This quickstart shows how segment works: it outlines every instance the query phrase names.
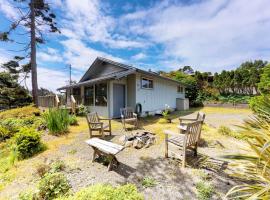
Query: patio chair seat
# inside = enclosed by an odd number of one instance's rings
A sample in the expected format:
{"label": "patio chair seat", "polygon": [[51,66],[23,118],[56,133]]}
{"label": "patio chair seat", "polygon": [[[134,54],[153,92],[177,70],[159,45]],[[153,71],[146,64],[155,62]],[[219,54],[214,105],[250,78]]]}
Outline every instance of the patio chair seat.
{"label": "patio chair seat", "polygon": [[122,123],[124,130],[127,130],[126,125],[126,123],[133,124],[135,128],[138,128],[138,120],[137,115],[138,114],[134,113],[133,108],[129,107],[125,108],[121,108],[120,111],[121,115]]}
{"label": "patio chair seat", "polygon": [[[103,129],[105,129],[109,128],[109,124],[104,122],[103,123]],[[101,128],[101,124],[97,124],[94,129],[100,129]]]}
{"label": "patio chair seat", "polygon": [[179,135],[179,136],[169,138],[168,141],[169,142],[178,146],[183,147],[184,141],[184,136],[183,135]]}
{"label": "patio chair seat", "polygon": [[104,136],[104,132],[109,132],[110,136],[111,134],[111,119],[100,118],[96,112],[92,112],[94,113],[88,113],[86,116],[87,122],[88,122],[90,138],[92,137],[92,132],[95,131],[99,131],[99,132],[103,138]]}
{"label": "patio chair seat", "polygon": [[129,118],[124,120],[127,122],[130,122],[137,121],[137,118]]}

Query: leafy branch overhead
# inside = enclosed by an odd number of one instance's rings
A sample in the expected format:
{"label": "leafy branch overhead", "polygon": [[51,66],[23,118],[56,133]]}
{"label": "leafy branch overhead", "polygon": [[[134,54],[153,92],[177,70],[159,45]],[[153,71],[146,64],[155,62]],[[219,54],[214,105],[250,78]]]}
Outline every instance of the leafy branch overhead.
{"label": "leafy branch overhead", "polygon": [[[47,2],[46,4],[44,0],[34,0],[34,12],[35,16],[36,30],[38,34],[36,37],[36,42],[41,44],[44,43],[43,33],[41,32],[45,30],[40,28],[46,26],[50,29],[47,30],[50,32],[56,33],[55,32],[61,33],[57,26],[56,17],[56,15],[52,12],[51,11],[48,3]],[[20,5],[15,8],[17,9],[20,16],[12,22],[8,30],[0,33],[0,40],[2,41],[6,41],[15,42],[11,37],[12,32],[14,31],[20,26],[24,27],[26,31],[26,33],[30,34],[30,2],[26,0],[14,0],[14,2],[16,2]],[[22,3],[28,4],[28,6],[26,7],[22,7]]]}

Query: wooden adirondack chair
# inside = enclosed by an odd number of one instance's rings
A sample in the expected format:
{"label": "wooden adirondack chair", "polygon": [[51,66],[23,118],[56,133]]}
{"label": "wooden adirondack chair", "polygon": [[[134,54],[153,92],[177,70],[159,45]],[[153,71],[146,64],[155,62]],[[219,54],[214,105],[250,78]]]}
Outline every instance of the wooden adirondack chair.
{"label": "wooden adirondack chair", "polygon": [[198,112],[197,115],[197,117],[192,119],[184,118],[179,117],[181,118],[179,118],[180,124],[184,121],[200,121],[204,122],[205,116],[205,114],[201,112]]}
{"label": "wooden adirondack chair", "polygon": [[[186,118],[182,118],[180,117],[179,119],[180,123],[178,127],[180,131],[180,133],[183,133],[183,129],[184,131],[187,127],[187,123],[198,121],[200,121],[203,125],[205,118],[206,115],[204,113],[200,112],[199,113],[198,111],[197,116],[198,117],[190,119]],[[184,122],[185,120],[185,124]]]}
{"label": "wooden adirondack chair", "polygon": [[[183,134],[175,133],[171,131],[167,130],[164,131],[165,135],[165,157],[168,158],[169,150],[169,144],[176,145],[174,146],[180,147],[182,155],[182,165],[183,169],[185,167],[187,150],[190,149],[194,151],[194,155],[197,156],[197,152],[198,142],[200,138],[200,136],[202,125],[201,121],[196,121],[191,123],[187,124],[186,129],[181,132],[185,134]],[[171,135],[174,137],[169,137],[169,135]],[[172,152],[176,155],[178,153]]]}
{"label": "wooden adirondack chair", "polygon": [[[104,137],[104,132],[109,132],[111,136],[111,119],[100,118],[97,113],[98,112],[93,112],[88,114],[87,114],[86,118],[88,123],[89,129],[90,139],[93,135],[92,134],[93,131],[98,131],[101,136]],[[101,121],[108,121],[107,123]]]}
{"label": "wooden adirondack chair", "polygon": [[134,125],[134,127],[138,128],[138,120],[136,112],[135,114],[133,108],[129,107],[126,108],[121,108],[120,110],[122,122],[123,127],[126,131],[126,123],[130,123]]}

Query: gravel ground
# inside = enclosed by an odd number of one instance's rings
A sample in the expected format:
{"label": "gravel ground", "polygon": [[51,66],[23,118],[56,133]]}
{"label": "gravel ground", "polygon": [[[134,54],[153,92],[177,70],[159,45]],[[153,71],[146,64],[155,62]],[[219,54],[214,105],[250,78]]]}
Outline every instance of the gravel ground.
{"label": "gravel ground", "polygon": [[[87,186],[98,183],[109,183],[117,185],[129,182],[137,185],[139,191],[143,193],[146,199],[172,199],[196,199],[196,190],[195,185],[201,178],[194,173],[194,169],[199,168],[209,175],[211,180],[215,186],[215,190],[222,195],[227,192],[230,187],[240,181],[228,177],[225,170],[228,165],[227,159],[221,159],[219,155],[226,150],[226,154],[235,153],[235,148],[218,149],[207,147],[202,147],[198,149],[199,155],[197,159],[192,156],[188,157],[188,167],[184,169],[179,168],[180,162],[176,159],[164,159],[164,143],[158,143],[148,148],[144,148],[139,150],[132,148],[126,148],[116,156],[121,164],[115,169],[108,172],[106,166],[99,162],[91,162],[93,151],[85,142],[89,137],[87,130],[76,134],[70,142],[61,145],[53,151],[45,152],[33,158],[27,160],[17,168],[19,176],[0,193],[0,200],[9,197],[16,199],[18,194],[28,188],[35,188],[39,179],[35,172],[36,165],[43,162],[47,163],[59,159],[63,160],[67,165],[65,173],[72,186],[73,191],[76,191]],[[207,114],[206,122],[214,127],[218,126],[217,120],[222,124],[226,123],[226,119],[233,119],[239,122],[248,115],[234,115],[220,113],[219,115],[215,114]],[[144,188],[141,183],[144,177],[150,177],[155,179],[156,186],[149,188]],[[113,132],[113,137],[107,136],[106,140],[119,143],[119,137],[126,133],[120,130]],[[43,139],[49,142],[58,139],[56,137],[45,134]],[[231,145],[239,144],[240,142],[233,139]],[[214,195],[213,199],[220,199],[220,195]],[[194,113],[187,117],[194,117]]]}

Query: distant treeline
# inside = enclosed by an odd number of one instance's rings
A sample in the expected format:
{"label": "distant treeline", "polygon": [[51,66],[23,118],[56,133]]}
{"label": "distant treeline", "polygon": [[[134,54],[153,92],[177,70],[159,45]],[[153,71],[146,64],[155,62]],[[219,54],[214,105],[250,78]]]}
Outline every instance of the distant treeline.
{"label": "distant treeline", "polygon": [[202,105],[203,101],[235,101],[247,101],[247,97],[259,94],[258,84],[259,84],[261,75],[262,75],[264,67],[268,64],[266,61],[258,60],[253,61],[249,61],[242,63],[239,67],[234,70],[224,70],[220,73],[213,74],[210,72],[206,72],[194,71],[191,66],[185,66],[179,70],[167,72],[159,71],[159,75],[160,74],[167,77],[172,78],[186,84],[186,97],[190,99],[191,105],[195,106]]}

